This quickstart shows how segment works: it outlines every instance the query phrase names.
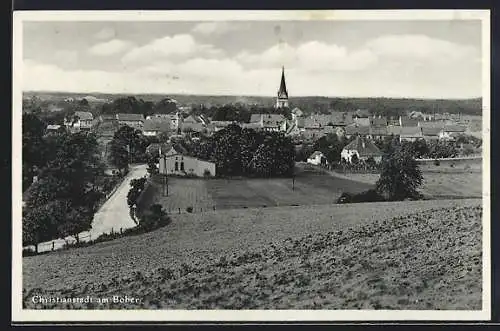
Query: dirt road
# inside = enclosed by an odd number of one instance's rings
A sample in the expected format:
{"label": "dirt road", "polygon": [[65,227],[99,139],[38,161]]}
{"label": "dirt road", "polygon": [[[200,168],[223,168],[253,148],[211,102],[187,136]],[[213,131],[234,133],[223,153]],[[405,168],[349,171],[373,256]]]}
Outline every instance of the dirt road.
{"label": "dirt road", "polygon": [[[120,231],[120,228],[124,229],[133,227],[136,225],[130,216],[126,198],[130,187],[130,181],[147,175],[147,165],[136,165],[131,167],[129,172],[123,181],[109,199],[101,207],[94,216],[91,230],[80,233],[80,241],[84,242],[95,239],[103,233],[108,233],[112,231]],[[60,239],[42,243],[39,244],[38,251],[43,252],[61,248],[66,242],[75,242],[75,238],[69,237],[64,240]]]}

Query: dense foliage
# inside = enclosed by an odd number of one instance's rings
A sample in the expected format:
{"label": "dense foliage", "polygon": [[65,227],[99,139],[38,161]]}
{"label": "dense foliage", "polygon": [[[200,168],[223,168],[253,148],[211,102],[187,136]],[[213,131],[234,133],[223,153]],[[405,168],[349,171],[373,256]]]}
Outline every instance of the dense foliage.
{"label": "dense foliage", "polygon": [[143,136],[141,131],[125,125],[121,127],[115,132],[112,140],[110,143],[110,162],[121,171],[123,171],[127,169],[129,163],[147,162],[146,149],[149,144],[153,142],[153,138]]}
{"label": "dense foliage", "polygon": [[[74,236],[78,240],[78,233],[90,229],[93,215],[99,202],[109,187],[103,179],[103,166],[98,157],[96,137],[92,134],[80,133],[72,134],[62,133],[57,135],[47,136],[40,141],[43,146],[43,158],[39,161],[38,180],[27,188],[25,199],[25,206],[23,212],[23,245],[35,245],[44,240]],[[29,148],[26,153],[30,154],[31,152]]]}
{"label": "dense foliage", "polygon": [[231,125],[217,132],[212,136],[203,138],[189,146],[189,150],[193,156],[213,161],[216,165],[218,175],[239,176],[257,176],[261,177],[282,176],[288,176],[292,174],[294,165],[295,153],[294,146],[290,138],[279,132],[268,132],[256,131],[252,129],[243,129],[237,125]]}
{"label": "dense foliage", "polygon": [[391,201],[398,200],[403,200],[407,198],[415,198],[419,196],[417,189],[423,182],[423,178],[421,170],[412,155],[411,149],[400,146],[385,155],[382,160],[382,168],[380,177],[376,184],[377,191],[385,196]]}

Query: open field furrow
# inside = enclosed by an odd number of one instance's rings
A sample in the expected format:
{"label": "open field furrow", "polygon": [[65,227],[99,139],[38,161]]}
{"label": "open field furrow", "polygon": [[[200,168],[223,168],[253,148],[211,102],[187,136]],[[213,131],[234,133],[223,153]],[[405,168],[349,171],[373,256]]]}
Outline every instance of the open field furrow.
{"label": "open field furrow", "polygon": [[[173,221],[169,226],[146,234],[123,238],[86,247],[52,253],[45,255],[23,258],[23,283],[26,288],[43,287],[48,289],[60,287],[62,278],[67,284],[101,282],[113,276],[120,276],[135,270],[148,270],[160,266],[168,267],[177,265],[181,262],[190,263],[206,263],[207,259],[211,259],[234,251],[238,251],[272,243],[277,240],[283,240],[336,230],[348,231],[352,227],[377,221],[381,222],[391,217],[397,217],[437,208],[452,208],[460,206],[477,206],[481,204],[481,199],[464,199],[460,200],[419,201],[372,203],[345,205],[321,205],[294,207],[258,208],[212,211],[193,214],[172,215]],[[67,265],[65,270],[56,268],[57,265]],[[101,272],[88,274],[87,270],[97,270]]]}
{"label": "open field furrow", "polygon": [[[373,219],[369,222],[350,222],[349,226],[274,240],[266,244],[214,255],[202,262],[194,260],[181,260],[175,265],[158,264],[156,268],[140,269],[140,273],[132,271],[114,278],[108,277],[98,285],[93,282],[84,287],[80,283],[66,284],[50,290],[25,290],[25,302],[31,307],[28,297],[35,294],[48,295],[110,296],[119,293],[142,298],[138,304],[105,304],[94,308],[254,309],[481,309],[481,209],[479,200],[461,200],[465,203],[456,204],[452,201],[440,201],[441,209],[428,203],[426,209],[412,208],[412,213],[384,219]],[[65,308],[83,307],[76,304]]]}

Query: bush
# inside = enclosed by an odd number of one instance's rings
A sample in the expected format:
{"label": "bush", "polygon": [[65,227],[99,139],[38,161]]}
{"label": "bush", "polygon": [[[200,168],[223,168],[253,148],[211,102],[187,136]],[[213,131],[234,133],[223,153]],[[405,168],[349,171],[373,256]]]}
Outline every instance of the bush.
{"label": "bush", "polygon": [[353,194],[346,192],[342,193],[342,195],[337,199],[337,203],[339,204],[346,203],[353,203],[372,202],[376,202],[385,201],[385,198],[381,195],[375,190],[371,189],[357,194]]}
{"label": "bush", "polygon": [[146,231],[151,231],[168,224],[171,221],[167,214],[163,209],[161,205],[157,204],[153,204],[141,215],[138,227],[139,228]]}
{"label": "bush", "polygon": [[435,161],[434,159],[434,165],[436,166],[440,166],[440,161],[436,159]]}
{"label": "bush", "polygon": [[212,175],[209,169],[205,169],[203,173],[203,176],[206,177],[210,177]]}
{"label": "bush", "polygon": [[191,207],[187,207],[186,210],[188,213],[192,213],[193,211],[193,207],[189,206]]}

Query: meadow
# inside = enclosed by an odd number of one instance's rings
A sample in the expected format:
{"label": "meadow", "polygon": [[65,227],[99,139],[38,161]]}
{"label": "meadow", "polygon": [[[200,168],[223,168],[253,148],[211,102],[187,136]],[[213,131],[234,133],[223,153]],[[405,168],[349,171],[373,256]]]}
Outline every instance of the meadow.
{"label": "meadow", "polygon": [[[481,309],[481,228],[481,199],[463,199],[373,203],[346,205],[328,205],[223,210],[203,213],[175,215],[170,226],[146,234],[40,256],[23,258],[23,297],[26,308],[38,308],[151,309],[164,308],[187,309],[267,309],[271,308],[308,309]],[[31,302],[32,295],[103,297],[116,294],[142,298],[138,304],[50,304],[42,307]]]}
{"label": "meadow", "polygon": [[194,212],[200,212],[210,210],[263,207],[294,206],[303,206],[334,203],[344,190],[356,193],[372,188],[373,185],[327,175],[313,171],[302,171],[296,177],[293,183],[291,178],[274,178],[268,179],[260,178],[206,179],[169,177],[168,182],[168,196],[160,178],[155,179],[150,188],[154,193],[150,194],[152,203],[159,203],[170,213],[185,212],[187,207],[192,207]]}
{"label": "meadow", "polygon": [[[432,199],[472,198],[482,198],[482,174],[479,172],[466,172],[460,171],[456,172],[434,171],[430,171],[426,172],[423,172],[423,184],[418,190],[426,197]],[[379,178],[378,174],[351,173],[342,175],[352,180],[364,183],[368,185],[374,185]]]}

